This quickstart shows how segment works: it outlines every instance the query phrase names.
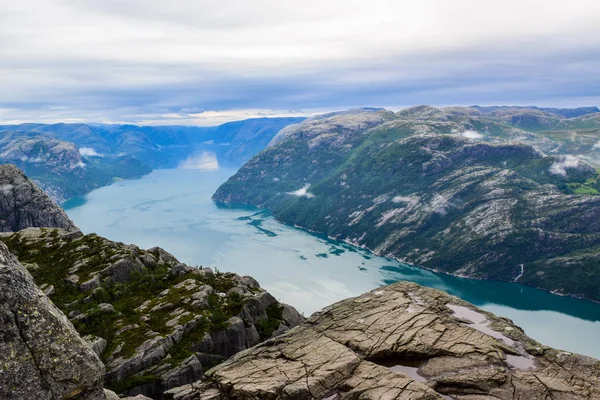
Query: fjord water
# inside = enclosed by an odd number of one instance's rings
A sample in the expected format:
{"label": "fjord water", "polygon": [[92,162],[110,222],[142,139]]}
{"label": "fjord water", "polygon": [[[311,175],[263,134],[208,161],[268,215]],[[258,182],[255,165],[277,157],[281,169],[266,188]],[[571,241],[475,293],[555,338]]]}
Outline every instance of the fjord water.
{"label": "fjord water", "polygon": [[119,182],[63,204],[68,214],[85,233],[94,232],[113,240],[136,244],[143,248],[161,246],[187,264],[208,266],[254,277],[279,300],[293,305],[306,315],[343,298],[355,296],[384,284],[405,280],[444,290],[495,314],[509,318],[525,329],[526,333],[546,345],[600,358],[600,304],[559,296],[513,283],[470,280],[434,273],[371,254],[353,246],[308,233],[279,223],[264,210],[218,206],[211,201],[212,193],[236,170],[208,168],[211,170],[193,169],[157,170],[142,179]]}

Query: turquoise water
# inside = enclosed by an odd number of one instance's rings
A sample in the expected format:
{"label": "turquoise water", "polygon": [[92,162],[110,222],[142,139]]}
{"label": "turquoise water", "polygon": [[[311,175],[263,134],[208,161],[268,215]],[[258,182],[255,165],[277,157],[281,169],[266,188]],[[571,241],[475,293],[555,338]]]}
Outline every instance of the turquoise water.
{"label": "turquoise water", "polygon": [[69,215],[85,233],[95,232],[112,240],[138,244],[142,249],[159,245],[190,265],[202,265],[253,276],[277,298],[296,307],[306,315],[343,298],[357,295],[381,285],[399,280],[408,280],[447,291],[491,312],[511,319],[533,337],[547,345],[600,358],[600,304],[562,297],[512,283],[478,281],[437,274],[381,257],[376,257],[366,251],[341,242],[332,241],[279,223],[261,209],[220,207],[209,199],[217,187],[236,171],[229,168],[212,171],[173,169],[155,171],[144,178],[116,183],[63,204]]}

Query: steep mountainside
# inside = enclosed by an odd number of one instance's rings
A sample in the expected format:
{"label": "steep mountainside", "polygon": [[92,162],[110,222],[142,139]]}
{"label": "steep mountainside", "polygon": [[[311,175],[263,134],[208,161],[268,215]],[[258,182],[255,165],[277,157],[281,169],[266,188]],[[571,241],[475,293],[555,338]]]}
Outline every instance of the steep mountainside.
{"label": "steep mountainside", "polygon": [[556,350],[537,343],[509,320],[496,317],[443,292],[403,282],[375,290],[358,297],[341,301],[316,313],[301,326],[238,355],[208,372],[206,381],[167,391],[167,398],[176,400],[285,399],[369,400],[391,399],[404,400],[548,400],[600,400],[600,383],[599,360]]}
{"label": "steep mountainside", "polygon": [[4,232],[17,231],[30,227],[57,227],[71,230],[76,227],[63,210],[47,197],[45,193],[32,182],[15,166],[8,164],[0,165],[0,231]]}
{"label": "steep mountainside", "polygon": [[214,142],[220,146],[217,150],[217,155],[220,161],[226,164],[237,166],[241,166],[253,156],[265,148],[277,133],[283,128],[289,125],[302,122],[305,118],[261,118],[257,119],[251,119],[223,124],[218,127],[212,136]]}
{"label": "steep mountainside", "polygon": [[200,379],[204,370],[221,362],[234,354],[300,323],[303,319],[292,307],[282,304],[261,288],[253,278],[227,273],[214,272],[209,268],[193,268],[181,263],[174,257],[160,248],[142,250],[136,246],[113,242],[94,234],[84,235],[78,231],[67,232],[59,229],[32,228],[15,233],[5,234],[0,238],[27,268],[39,285],[61,311],[68,315],[78,332],[88,340],[107,367],[105,386],[119,393],[144,394],[158,399],[164,390]]}
{"label": "steep mountainside", "polygon": [[600,197],[568,194],[583,189],[597,193],[598,174],[588,163],[571,155],[549,156],[529,145],[511,139],[525,131],[506,124],[500,120],[481,116],[478,110],[454,108],[441,110],[428,107],[415,107],[395,114],[385,111],[360,112],[307,121],[282,130],[267,149],[252,159],[215,193],[214,199],[223,202],[249,204],[268,208],[282,221],[369,248],[377,254],[393,257],[431,269],[474,278],[516,281],[555,292],[600,301]]}
{"label": "steep mountainside", "polygon": [[80,337],[67,319],[35,284],[31,276],[8,250],[5,245],[0,243],[0,366],[0,398],[18,400],[43,399],[67,399],[104,400],[103,383],[104,367],[97,356]]}

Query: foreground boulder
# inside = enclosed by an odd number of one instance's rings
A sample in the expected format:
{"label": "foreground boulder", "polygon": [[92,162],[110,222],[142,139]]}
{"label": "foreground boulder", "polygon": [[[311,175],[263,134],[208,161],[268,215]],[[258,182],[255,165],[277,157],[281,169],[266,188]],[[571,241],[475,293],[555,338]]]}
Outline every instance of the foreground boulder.
{"label": "foreground boulder", "polygon": [[0,398],[20,400],[41,399],[76,399],[103,400],[106,396],[103,390],[104,367],[98,357],[80,337],[72,325],[61,311],[55,307],[35,284],[31,276],[9,251],[4,244],[0,243],[0,341]]}
{"label": "foreground boulder", "polygon": [[69,230],[75,229],[75,226],[64,211],[39,188],[24,175],[22,171],[13,165],[4,164],[0,166],[0,232],[18,231],[30,227],[54,227]]}
{"label": "foreground boulder", "polygon": [[567,400],[600,399],[600,373],[598,360],[549,348],[526,336],[523,331],[509,320],[497,317],[446,293],[407,282],[401,282],[335,304],[315,314],[302,325],[286,333],[239,354],[208,372],[206,381],[166,391],[166,398],[181,400],[278,399],[388,399],[425,400],[434,399],[479,400],[540,399]]}
{"label": "foreground boulder", "polygon": [[77,330],[106,365],[105,386],[120,394],[133,395],[141,394],[157,399],[161,398],[164,390],[194,382],[203,377],[203,372],[239,352],[286,331],[305,320],[294,308],[278,302],[251,277],[186,266],[160,247],[142,250],[136,246],[111,241],[97,235],[59,229],[30,228],[16,233],[5,233],[0,238],[29,270],[40,287],[70,319]]}

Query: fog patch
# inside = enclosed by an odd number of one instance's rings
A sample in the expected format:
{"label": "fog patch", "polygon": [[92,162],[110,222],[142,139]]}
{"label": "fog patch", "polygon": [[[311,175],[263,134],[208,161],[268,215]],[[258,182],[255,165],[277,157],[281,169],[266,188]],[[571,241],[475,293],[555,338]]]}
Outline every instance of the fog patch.
{"label": "fog patch", "polygon": [[577,168],[580,162],[578,158],[572,155],[564,155],[559,161],[555,162],[550,166],[549,171],[551,174],[558,175],[565,177],[567,177],[567,168]]}
{"label": "fog patch", "polygon": [[309,183],[302,187],[302,188],[295,191],[289,192],[287,192],[287,194],[300,197],[314,198],[316,196],[313,194],[308,192],[308,188],[309,189],[311,185]]}
{"label": "fog patch", "polygon": [[219,169],[217,157],[214,152],[203,151],[202,153],[188,156],[187,159],[179,163],[178,168],[185,169],[190,169],[206,171],[214,171]]}
{"label": "fog patch", "polygon": [[476,131],[470,130],[466,130],[462,132],[458,135],[469,139],[476,140],[482,139],[484,136],[484,135]]}
{"label": "fog patch", "polygon": [[79,149],[80,154],[85,157],[104,157],[104,155],[100,153],[96,152],[96,150],[90,147],[86,147],[84,146]]}
{"label": "fog patch", "polygon": [[0,186],[0,190],[3,194],[4,195],[10,195],[14,187],[12,184],[7,184]]}
{"label": "fog patch", "polygon": [[414,198],[406,196],[402,196],[399,195],[395,196],[390,200],[394,203],[409,203],[413,201],[414,199]]}

